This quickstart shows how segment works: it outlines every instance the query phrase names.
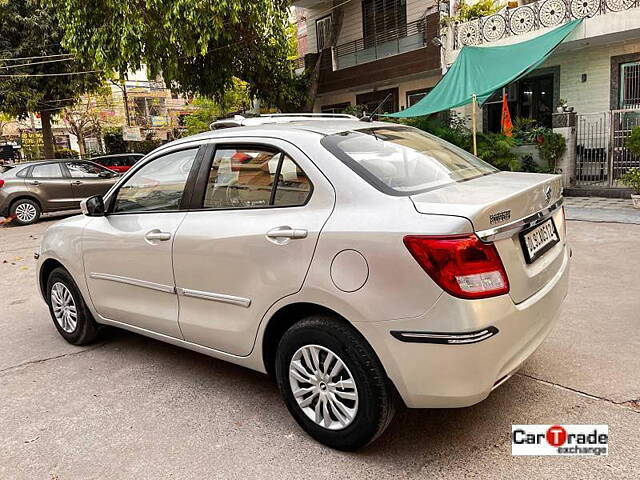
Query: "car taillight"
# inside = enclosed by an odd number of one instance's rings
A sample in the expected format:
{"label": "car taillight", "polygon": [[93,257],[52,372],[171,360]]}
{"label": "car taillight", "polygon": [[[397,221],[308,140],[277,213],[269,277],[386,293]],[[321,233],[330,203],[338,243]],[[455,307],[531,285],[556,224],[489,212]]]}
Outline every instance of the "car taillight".
{"label": "car taillight", "polygon": [[0,187],[2,187],[4,185],[5,181],[1,179],[0,180]]}
{"label": "car taillight", "polygon": [[484,243],[474,234],[468,235],[438,236],[405,236],[403,240],[406,247],[419,264],[434,281],[445,291],[457,297],[469,299],[485,298],[509,293],[509,285],[507,276],[498,253],[493,243]]}

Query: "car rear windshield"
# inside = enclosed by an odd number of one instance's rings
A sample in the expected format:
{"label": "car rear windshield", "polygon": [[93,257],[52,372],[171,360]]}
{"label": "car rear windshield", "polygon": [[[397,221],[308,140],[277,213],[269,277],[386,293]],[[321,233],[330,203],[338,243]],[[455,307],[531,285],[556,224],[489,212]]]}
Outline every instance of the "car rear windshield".
{"label": "car rear windshield", "polygon": [[412,127],[392,126],[360,129],[326,136],[321,141],[322,145],[367,181],[380,190],[391,195],[409,195],[434,189],[449,184],[468,180],[497,172],[494,167],[465,151],[437,137]]}

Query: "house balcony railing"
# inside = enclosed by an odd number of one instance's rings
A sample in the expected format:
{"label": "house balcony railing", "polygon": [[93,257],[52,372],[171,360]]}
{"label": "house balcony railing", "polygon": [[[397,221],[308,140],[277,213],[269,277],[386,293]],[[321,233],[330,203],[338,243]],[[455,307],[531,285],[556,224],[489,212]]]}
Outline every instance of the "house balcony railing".
{"label": "house balcony railing", "polygon": [[493,15],[462,23],[453,25],[454,39],[454,49],[459,49],[466,45],[479,45],[499,40],[506,37],[523,34],[543,28],[554,27],[574,19],[586,18],[640,7],[640,0],[539,0],[539,1],[511,9],[505,9]]}
{"label": "house balcony railing", "polygon": [[368,62],[418,49],[425,46],[426,38],[426,18],[421,19],[405,24],[395,29],[388,30],[383,33],[367,38],[362,38],[339,45],[333,49],[334,65],[335,71]]}

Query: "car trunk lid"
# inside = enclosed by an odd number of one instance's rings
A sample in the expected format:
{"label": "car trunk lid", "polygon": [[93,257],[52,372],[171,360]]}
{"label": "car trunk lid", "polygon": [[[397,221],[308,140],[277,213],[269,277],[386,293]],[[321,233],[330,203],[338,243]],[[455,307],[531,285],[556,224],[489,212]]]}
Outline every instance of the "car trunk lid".
{"label": "car trunk lid", "polygon": [[[410,196],[418,212],[426,214],[454,215],[469,219],[480,238],[494,242],[504,265],[510,284],[510,295],[515,303],[520,303],[533,295],[547,284],[560,269],[563,261],[564,227],[564,216],[558,207],[562,190],[560,176],[543,174],[528,174],[509,172],[501,172],[461,182],[450,184],[437,189]],[[542,218],[552,218],[560,241],[530,263],[527,260],[520,233],[531,225],[543,224]]]}

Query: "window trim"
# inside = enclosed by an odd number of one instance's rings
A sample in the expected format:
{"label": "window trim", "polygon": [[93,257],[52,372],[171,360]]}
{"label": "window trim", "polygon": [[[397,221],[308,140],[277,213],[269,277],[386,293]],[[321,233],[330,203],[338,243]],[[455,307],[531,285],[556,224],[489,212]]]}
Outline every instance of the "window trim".
{"label": "window trim", "polygon": [[[127,176],[122,178],[109,193],[108,198],[105,199],[105,216],[137,215],[140,214],[156,214],[181,212],[189,210],[189,206],[192,199],[195,180],[200,167],[207,144],[188,144],[178,148],[160,152],[156,155],[143,162],[137,162],[134,168],[129,169]],[[115,201],[121,188],[140,170],[150,163],[163,157],[186,150],[196,150],[196,154],[192,165],[186,180],[179,208],[168,210],[150,210],[126,212],[114,212],[115,205]]]}
{"label": "window trim", "polygon": [[[201,163],[194,186],[194,191],[189,206],[189,211],[196,211],[200,212],[209,211],[224,211],[257,210],[304,207],[309,203],[314,193],[315,187],[310,177],[291,154],[280,148],[270,144],[262,142],[254,142],[242,140],[234,143],[233,139],[226,138],[217,143],[209,144],[210,150]],[[217,150],[231,148],[250,148],[254,149],[259,148],[276,153],[280,153],[280,157],[276,171],[277,176],[272,186],[269,204],[263,206],[241,207],[228,208],[222,207],[217,208],[213,207],[204,207],[205,196],[212,164]],[[275,196],[279,182],[279,176],[285,155],[288,156],[304,174],[309,181],[310,189],[304,203],[292,205],[275,205],[271,203],[275,200]]]}

